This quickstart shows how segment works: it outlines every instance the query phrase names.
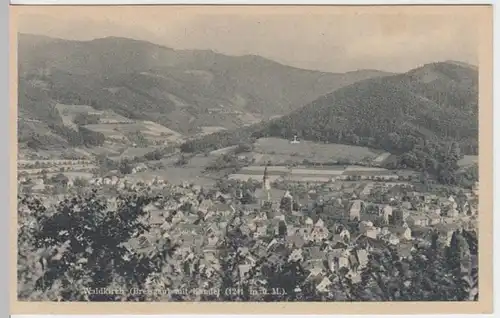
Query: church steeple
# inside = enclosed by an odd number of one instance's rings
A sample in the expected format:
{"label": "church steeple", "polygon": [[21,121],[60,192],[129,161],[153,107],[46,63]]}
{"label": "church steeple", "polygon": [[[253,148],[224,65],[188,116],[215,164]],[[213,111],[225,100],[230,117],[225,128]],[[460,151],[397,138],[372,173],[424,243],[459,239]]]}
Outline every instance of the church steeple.
{"label": "church steeple", "polygon": [[270,195],[271,187],[270,182],[268,176],[268,169],[267,171],[268,166],[267,164],[264,170],[263,181],[263,189],[265,192],[267,196],[267,201],[271,201],[271,193]]}

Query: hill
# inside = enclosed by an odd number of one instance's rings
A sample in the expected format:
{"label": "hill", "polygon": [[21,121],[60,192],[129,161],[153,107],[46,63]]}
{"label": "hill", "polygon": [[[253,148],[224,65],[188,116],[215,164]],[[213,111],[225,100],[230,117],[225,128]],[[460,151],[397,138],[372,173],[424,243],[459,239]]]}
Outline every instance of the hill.
{"label": "hill", "polygon": [[260,134],[290,138],[296,133],[300,138],[330,142],[342,142],[380,148],[397,153],[409,151],[420,138],[434,140],[459,142],[466,153],[477,154],[478,126],[478,73],[475,69],[454,63],[443,62],[428,64],[403,74],[380,78],[369,79],[344,87],[322,97],[294,112],[271,122],[258,132]]}
{"label": "hill", "polygon": [[[100,110],[111,110],[127,118],[154,121],[183,134],[197,134],[201,127],[221,126],[230,129],[252,124],[275,115],[283,115],[300,107],[331,91],[364,79],[388,75],[388,73],[370,70],[364,70],[340,74],[304,70],[288,66],[257,56],[228,56],[205,50],[177,50],[147,42],[115,37],[110,37],[88,41],[72,41],[25,34],[20,34],[18,48],[19,73],[20,115],[45,121],[56,103],[89,105]],[[44,98],[34,98],[29,90],[34,90]]]}
{"label": "hill", "polygon": [[477,68],[454,62],[441,62],[426,65],[403,74],[364,80],[338,89],[321,97],[301,108],[284,116],[240,130],[223,132],[185,143],[182,147],[183,151],[199,151],[209,148],[226,147],[235,143],[253,142],[256,138],[267,137],[278,137],[290,139],[296,134],[300,139],[330,143],[340,143],[380,149],[399,155],[399,160],[396,164],[427,170],[444,178],[451,178],[450,173],[458,169],[458,163],[463,153],[472,155],[477,154],[478,142],[478,73]]}

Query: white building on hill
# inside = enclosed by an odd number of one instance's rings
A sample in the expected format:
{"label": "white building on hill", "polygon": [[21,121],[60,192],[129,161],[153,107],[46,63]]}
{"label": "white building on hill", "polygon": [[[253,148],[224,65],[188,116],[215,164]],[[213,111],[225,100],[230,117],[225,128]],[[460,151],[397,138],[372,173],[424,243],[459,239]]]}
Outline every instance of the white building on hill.
{"label": "white building on hill", "polygon": [[293,144],[297,144],[301,142],[298,140],[296,135],[294,135],[294,139],[289,143]]}

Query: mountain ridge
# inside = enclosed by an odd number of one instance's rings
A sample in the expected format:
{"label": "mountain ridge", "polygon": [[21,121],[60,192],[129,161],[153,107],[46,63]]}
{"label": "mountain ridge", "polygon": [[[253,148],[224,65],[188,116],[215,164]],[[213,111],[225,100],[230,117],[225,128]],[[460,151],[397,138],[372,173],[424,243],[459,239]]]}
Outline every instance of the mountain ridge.
{"label": "mountain ridge", "polygon": [[289,139],[296,135],[303,139],[323,142],[359,145],[386,150],[392,153],[401,154],[412,150],[422,139],[434,142],[458,142],[466,154],[477,154],[478,140],[478,74],[476,69],[447,62],[427,63],[402,74],[361,80],[328,93],[292,112],[269,122],[256,125],[238,134],[232,132],[216,134],[201,140],[187,142],[182,149],[186,151],[201,151],[205,148],[221,147],[262,137],[279,137]]}
{"label": "mountain ridge", "polygon": [[[91,104],[98,108],[112,110],[123,116],[156,121],[163,125],[186,134],[196,133],[197,129],[204,126],[220,126],[231,129],[273,116],[285,114],[326,93],[359,80],[376,76],[385,76],[392,73],[372,71],[365,73],[361,71],[340,74],[293,68],[265,58],[252,55],[242,57],[225,55],[205,50],[177,50],[145,41],[119,37],[110,37],[84,41],[58,39],[42,36],[20,34],[19,39],[18,61],[19,65],[19,93],[24,95],[27,90],[39,90],[38,95],[47,95],[42,99],[53,102],[41,104],[39,110],[35,107],[26,108],[20,103],[22,114],[31,113],[33,119],[47,120],[46,114],[51,112],[49,104]],[[21,96],[19,101],[27,99]]]}

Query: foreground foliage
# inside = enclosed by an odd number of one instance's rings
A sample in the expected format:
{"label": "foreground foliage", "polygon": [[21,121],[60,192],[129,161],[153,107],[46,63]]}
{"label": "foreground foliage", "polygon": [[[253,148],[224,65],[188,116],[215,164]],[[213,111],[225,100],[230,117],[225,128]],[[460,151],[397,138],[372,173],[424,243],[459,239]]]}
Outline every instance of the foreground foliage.
{"label": "foreground foliage", "polygon": [[[435,233],[428,247],[416,247],[409,258],[401,258],[395,249],[388,247],[379,249],[370,254],[368,265],[361,271],[361,280],[354,283],[343,269],[337,272],[326,270],[326,275],[332,283],[327,292],[319,293],[316,289],[317,281],[311,280],[309,273],[299,262],[287,261],[292,250],[276,237],[278,243],[256,262],[244,280],[238,273],[238,266],[244,263],[244,248],[259,243],[241,231],[241,212],[236,212],[228,223],[224,238],[217,247],[220,267],[216,275],[208,279],[204,271],[200,270],[200,260],[198,256],[184,258],[176,268],[173,255],[178,247],[170,239],[158,233],[153,238],[153,249],[145,253],[130,252],[123,244],[145,233],[155,233],[146,220],[147,212],[143,208],[157,198],[143,193],[134,193],[118,197],[115,205],[111,206],[95,192],[63,200],[53,208],[47,208],[41,200],[31,197],[19,197],[18,230],[18,297],[25,300],[68,301],[132,301],[171,300],[266,301],[313,301],[324,300],[347,301],[402,301],[435,300],[450,301],[477,300],[477,266],[471,266],[471,259],[477,256],[477,237],[475,233],[463,231],[454,233],[449,247],[440,246]],[[130,293],[129,290],[178,289],[215,288],[221,291],[221,295],[186,295]],[[251,293],[255,288],[265,289],[268,293]],[[238,293],[223,293],[229,289],[237,289]],[[266,245],[273,237],[263,240]],[[256,288],[255,281],[262,282]]]}

